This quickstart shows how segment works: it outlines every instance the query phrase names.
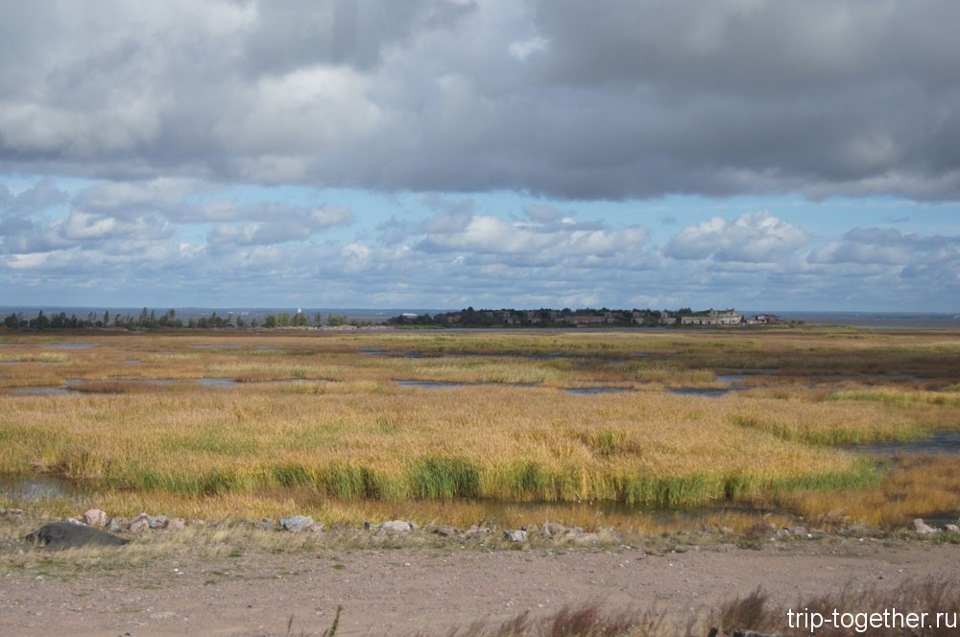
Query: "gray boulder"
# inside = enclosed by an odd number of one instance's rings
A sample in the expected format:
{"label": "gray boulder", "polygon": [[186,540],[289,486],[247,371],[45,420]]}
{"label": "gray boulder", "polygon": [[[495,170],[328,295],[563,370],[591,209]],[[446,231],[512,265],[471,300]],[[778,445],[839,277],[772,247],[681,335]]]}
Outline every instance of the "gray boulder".
{"label": "gray boulder", "polygon": [[522,529],[518,530],[504,530],[504,537],[510,541],[516,543],[527,542],[528,540],[527,531]]}
{"label": "gray boulder", "polygon": [[559,523],[551,522],[546,522],[542,529],[542,536],[548,539],[561,536],[568,532],[567,527]]}
{"label": "gray boulder", "polygon": [[53,522],[45,525],[35,532],[26,536],[24,540],[56,548],[70,548],[88,546],[121,546],[127,544],[129,541],[91,527],[74,524],[67,522]]}
{"label": "gray boulder", "polygon": [[282,529],[291,532],[300,532],[310,527],[314,524],[314,520],[308,516],[296,515],[287,517],[280,519],[280,525]]}
{"label": "gray boulder", "polygon": [[416,526],[410,522],[402,520],[392,520],[383,523],[377,533],[381,535],[386,534],[390,535],[397,534],[404,534],[415,530]]}
{"label": "gray boulder", "polygon": [[920,518],[916,518],[913,522],[914,531],[918,534],[923,535],[935,534],[939,532],[938,530],[926,524],[924,520]]}

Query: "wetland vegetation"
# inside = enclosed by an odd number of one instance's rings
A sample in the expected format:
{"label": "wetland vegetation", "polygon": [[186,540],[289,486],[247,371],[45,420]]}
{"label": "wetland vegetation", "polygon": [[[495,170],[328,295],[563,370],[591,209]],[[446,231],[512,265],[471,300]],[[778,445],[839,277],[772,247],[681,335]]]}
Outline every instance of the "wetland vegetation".
{"label": "wetland vegetation", "polygon": [[765,512],[823,527],[859,524],[892,529],[918,516],[960,512],[960,473],[953,456],[858,453],[851,446],[903,442],[960,431],[960,332],[938,330],[884,331],[807,327],[757,330],[552,332],[446,331],[271,332],[194,331],[137,333],[93,331],[0,334],[0,479],[7,484],[40,477],[61,479],[71,486],[58,496],[30,499],[22,488],[0,491],[0,506],[26,508],[39,514],[77,513],[78,500],[125,516],[148,510],[184,517],[251,519],[305,513],[330,523],[404,517],[422,522],[519,524],[550,519],[583,527],[655,528],[666,515],[748,528]]}

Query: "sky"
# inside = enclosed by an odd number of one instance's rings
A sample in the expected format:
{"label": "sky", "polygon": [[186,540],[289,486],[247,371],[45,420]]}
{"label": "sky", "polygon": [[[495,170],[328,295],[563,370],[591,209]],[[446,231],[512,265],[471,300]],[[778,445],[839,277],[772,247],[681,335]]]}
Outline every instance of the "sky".
{"label": "sky", "polygon": [[204,0],[0,0],[0,301],[0,305],[114,307],[585,308],[735,308],[774,311],[960,312],[960,4],[953,0]]}

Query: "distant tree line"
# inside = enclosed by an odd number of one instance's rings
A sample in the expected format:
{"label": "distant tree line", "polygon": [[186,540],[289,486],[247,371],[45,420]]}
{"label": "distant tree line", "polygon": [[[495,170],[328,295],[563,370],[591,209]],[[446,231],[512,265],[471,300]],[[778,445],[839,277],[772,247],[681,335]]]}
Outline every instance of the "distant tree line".
{"label": "distant tree line", "polygon": [[[80,329],[107,328],[130,329],[172,329],[185,327],[183,321],[176,316],[176,312],[172,309],[158,316],[155,311],[144,308],[139,315],[116,313],[112,314],[108,309],[101,315],[96,312],[90,312],[84,317],[79,317],[75,314],[68,315],[64,312],[48,315],[41,309],[35,318],[28,319],[21,313],[11,313],[3,319],[4,326],[9,329],[28,329],[35,330],[58,329]],[[217,316],[215,312],[209,317],[203,317],[199,319],[205,326],[224,327],[229,321]],[[192,323],[197,323],[198,319],[191,319]]]}
{"label": "distant tree line", "polygon": [[282,312],[265,316],[261,321],[256,318],[246,319],[240,315],[220,316],[215,310],[209,315],[189,318],[185,321],[172,309],[159,315],[155,311],[144,307],[138,315],[106,311],[101,314],[92,311],[80,318],[75,314],[68,315],[64,312],[49,315],[42,310],[33,318],[26,318],[22,312],[12,313],[3,319],[3,326],[11,330],[88,329],[163,330],[178,329],[236,329],[275,328],[335,327],[344,326],[362,327],[372,324],[368,321],[352,320],[344,315],[329,313],[325,318],[320,312],[311,317],[301,311],[291,313]]}

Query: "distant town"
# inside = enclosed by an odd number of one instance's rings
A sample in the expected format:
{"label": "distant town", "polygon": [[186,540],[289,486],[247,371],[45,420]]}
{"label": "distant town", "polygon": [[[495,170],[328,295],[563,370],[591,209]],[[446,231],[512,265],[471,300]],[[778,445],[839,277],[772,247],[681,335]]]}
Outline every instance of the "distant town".
{"label": "distant town", "polygon": [[787,322],[772,314],[760,314],[749,317],[733,309],[692,311],[689,307],[676,310],[652,310],[568,309],[557,310],[553,309],[524,310],[508,309],[491,310],[487,309],[475,310],[471,307],[462,310],[433,315],[405,313],[386,320],[388,325],[461,328],[503,328],[638,327],[699,326],[736,327],[754,325],[773,325]]}
{"label": "distant town", "polygon": [[352,318],[346,314],[296,311],[281,311],[252,317],[246,312],[227,312],[220,314],[214,311],[207,315],[192,315],[185,318],[172,309],[161,313],[145,308],[141,312],[91,311],[79,316],[75,313],[38,311],[33,317],[21,312],[12,312],[3,318],[2,324],[6,329],[35,331],[67,329],[156,330],[199,329],[326,329],[345,330],[367,328],[546,328],[735,327],[803,323],[784,319],[772,314],[745,315],[733,309],[695,311],[689,308],[673,310],[549,309],[467,309],[437,313],[404,313],[376,320]]}

